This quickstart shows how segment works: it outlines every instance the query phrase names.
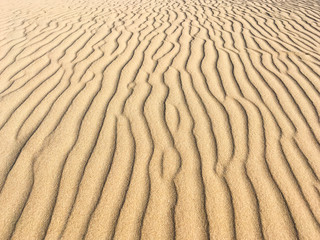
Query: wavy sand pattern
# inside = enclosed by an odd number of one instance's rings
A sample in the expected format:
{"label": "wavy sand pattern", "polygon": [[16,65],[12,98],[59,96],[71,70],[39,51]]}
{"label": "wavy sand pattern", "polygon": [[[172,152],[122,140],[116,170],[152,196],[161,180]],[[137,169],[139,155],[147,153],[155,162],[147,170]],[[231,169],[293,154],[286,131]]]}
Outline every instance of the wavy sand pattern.
{"label": "wavy sand pattern", "polygon": [[236,0],[25,0],[10,1],[5,0],[1,4],[0,26],[0,239],[247,239],[320,239],[320,1],[252,0],[248,1]]}

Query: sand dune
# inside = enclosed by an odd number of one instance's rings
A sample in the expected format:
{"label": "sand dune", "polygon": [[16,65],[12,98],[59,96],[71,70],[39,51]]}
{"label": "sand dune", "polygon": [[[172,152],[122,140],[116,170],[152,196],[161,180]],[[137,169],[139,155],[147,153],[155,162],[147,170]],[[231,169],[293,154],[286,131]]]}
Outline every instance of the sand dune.
{"label": "sand dune", "polygon": [[320,239],[320,2],[309,0],[213,0],[21,0],[13,1],[5,0],[0,2],[0,188],[0,239],[246,239]]}

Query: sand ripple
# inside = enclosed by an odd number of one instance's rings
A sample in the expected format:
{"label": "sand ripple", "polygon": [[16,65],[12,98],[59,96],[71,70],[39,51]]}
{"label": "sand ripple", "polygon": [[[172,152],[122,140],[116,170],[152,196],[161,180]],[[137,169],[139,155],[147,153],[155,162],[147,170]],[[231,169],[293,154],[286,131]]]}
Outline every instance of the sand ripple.
{"label": "sand ripple", "polygon": [[5,0],[0,3],[0,194],[0,239],[228,239],[320,239],[320,1],[276,0],[92,0],[21,0],[13,1]]}

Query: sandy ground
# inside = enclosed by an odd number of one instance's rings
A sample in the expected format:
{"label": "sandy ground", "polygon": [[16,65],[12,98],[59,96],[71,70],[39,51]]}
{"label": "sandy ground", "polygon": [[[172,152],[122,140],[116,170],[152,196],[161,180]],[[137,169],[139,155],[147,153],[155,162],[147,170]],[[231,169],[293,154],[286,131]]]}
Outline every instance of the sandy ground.
{"label": "sandy ground", "polygon": [[0,6],[0,239],[157,239],[200,239],[238,239],[251,240],[320,239],[320,2],[311,0],[247,0],[16,0],[1,0]]}

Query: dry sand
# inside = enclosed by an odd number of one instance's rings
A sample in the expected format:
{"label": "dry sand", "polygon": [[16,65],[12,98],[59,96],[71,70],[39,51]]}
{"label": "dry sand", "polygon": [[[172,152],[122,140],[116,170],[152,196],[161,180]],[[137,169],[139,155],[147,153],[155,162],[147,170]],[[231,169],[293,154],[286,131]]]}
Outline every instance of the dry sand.
{"label": "dry sand", "polygon": [[320,1],[313,0],[122,0],[1,0],[0,8],[0,239],[163,239],[243,239],[247,240],[264,239],[320,239]]}

